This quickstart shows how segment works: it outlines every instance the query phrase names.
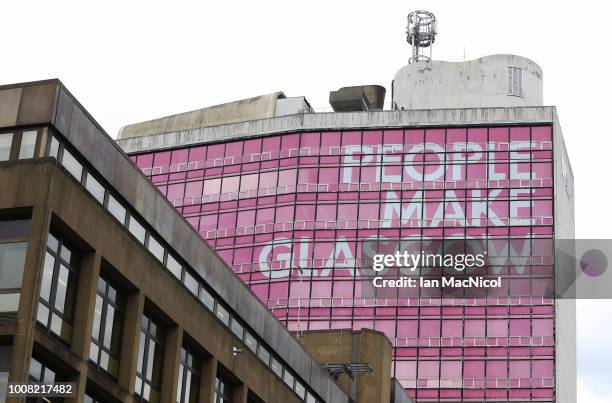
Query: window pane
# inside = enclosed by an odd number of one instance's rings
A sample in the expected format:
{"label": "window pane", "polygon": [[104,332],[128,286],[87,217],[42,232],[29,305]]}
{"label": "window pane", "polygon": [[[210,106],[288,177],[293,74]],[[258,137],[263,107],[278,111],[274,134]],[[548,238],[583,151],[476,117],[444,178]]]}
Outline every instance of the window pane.
{"label": "window pane", "polygon": [[257,350],[257,341],[253,335],[248,332],[246,332],[244,341],[246,345],[251,351],[256,352]]}
{"label": "window pane", "polygon": [[305,388],[301,383],[296,380],[294,389],[295,391],[301,399],[304,399],[305,395]]}
{"label": "window pane", "polygon": [[39,303],[37,313],[37,320],[45,326],[48,326],[49,310],[48,308],[41,303]]}
{"label": "window pane", "polygon": [[33,357],[32,357],[30,361],[29,375],[33,378],[37,380],[40,380],[42,376],[42,364],[37,360]]}
{"label": "window pane", "polygon": [[0,221],[0,240],[3,239],[26,238],[29,233],[31,221],[30,219],[11,219],[4,221]]}
{"label": "window pane", "polygon": [[49,152],[48,154],[49,156],[57,158],[59,150],[59,142],[55,137],[51,137],[51,142],[49,148]]}
{"label": "window pane", "polygon": [[270,366],[272,370],[277,376],[282,377],[282,367],[280,363],[274,358],[272,358]]}
{"label": "window pane", "polygon": [[101,296],[97,294],[96,299],[96,303],[94,309],[94,314],[92,332],[92,336],[95,340],[99,340],[100,329],[102,313],[103,305],[103,300]]}
{"label": "window pane", "polygon": [[27,131],[22,133],[21,143],[20,148],[19,157],[17,158],[22,159],[33,158],[34,156],[35,147],[37,135],[37,131]]}
{"label": "window pane", "polygon": [[150,236],[148,242],[148,250],[161,262],[163,262],[164,253],[164,249],[160,243],[152,236]]}
{"label": "window pane", "polygon": [[145,228],[132,216],[131,216],[129,222],[129,230],[143,245],[145,242],[146,231]]}
{"label": "window pane", "polygon": [[70,172],[68,173],[72,174],[80,183],[82,175],[83,167],[77,160],[68,150],[64,149],[62,160],[62,165]]}
{"label": "window pane", "polygon": [[[167,257],[167,261],[166,265],[173,275],[179,279],[181,278],[182,267],[180,263],[170,254],[169,253]],[[197,290],[197,284],[196,286],[196,292]]]}
{"label": "window pane", "polygon": [[240,339],[242,340],[243,336],[244,329],[242,325],[234,318],[232,318],[231,329],[234,334]]}
{"label": "window pane", "polygon": [[23,271],[27,246],[27,242],[20,242],[16,243],[10,243],[0,244],[0,289],[6,289],[19,288],[21,287]]}
{"label": "window pane", "polygon": [[0,312],[16,312],[19,306],[20,294],[18,291],[13,293],[0,293]]}
{"label": "window pane", "polygon": [[57,282],[55,298],[55,307],[59,312],[63,313],[64,311],[68,285],[69,275],[69,270],[62,264],[60,264],[60,267]]}
{"label": "window pane", "polygon": [[227,326],[229,323],[229,312],[220,305],[217,305],[216,310],[216,315],[221,321],[221,322]]}
{"label": "window pane", "polygon": [[291,388],[293,388],[294,384],[294,379],[293,375],[286,370],[285,370],[283,378],[284,382]]}
{"label": "window pane", "polygon": [[55,252],[57,252],[59,247],[59,242],[52,234],[48,234],[47,245],[49,248]]}
{"label": "window pane", "polygon": [[258,354],[257,354],[260,359],[267,365],[269,365],[270,359],[270,354],[268,350],[261,345],[259,347]]}
{"label": "window pane", "polygon": [[88,173],[87,175],[85,187],[102,205],[104,201],[105,189],[93,176]]}
{"label": "window pane", "polygon": [[213,311],[214,309],[214,299],[210,293],[205,289],[202,286],[200,289],[199,299],[209,310]]}
{"label": "window pane", "polygon": [[115,310],[113,306],[109,305],[107,307],[107,311],[105,319],[104,330],[103,346],[110,350],[111,347],[111,342],[113,334],[113,326],[115,319]]}
{"label": "window pane", "polygon": [[112,195],[109,195],[108,202],[108,206],[107,208],[110,213],[118,220],[123,224],[125,221],[126,213],[126,209],[120,203],[120,202],[115,199]]}
{"label": "window pane", "polygon": [[191,292],[196,296],[198,295],[198,283],[196,279],[189,273],[185,272],[184,284],[189,290]]}
{"label": "window pane", "polygon": [[13,137],[13,133],[3,133],[1,134],[0,135],[0,161],[6,161],[9,159],[10,155],[12,141]]}

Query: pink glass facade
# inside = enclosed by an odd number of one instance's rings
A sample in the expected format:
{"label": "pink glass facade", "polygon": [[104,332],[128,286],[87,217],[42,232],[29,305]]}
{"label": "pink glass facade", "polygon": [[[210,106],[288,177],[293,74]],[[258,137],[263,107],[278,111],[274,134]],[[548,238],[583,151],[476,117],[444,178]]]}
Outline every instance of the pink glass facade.
{"label": "pink glass facade", "polygon": [[[143,153],[131,156],[134,161],[275,315],[293,331],[318,329],[369,328],[384,332],[393,343],[395,356],[393,374],[417,401],[554,401],[554,302],[540,298],[497,296],[484,299],[441,299],[405,297],[375,299],[362,294],[362,284],[372,279],[360,275],[362,240],[464,237],[528,242],[553,237],[553,169],[551,125],[505,127],[399,128],[376,130],[326,131],[291,133]],[[511,288],[537,274],[552,274],[552,266],[543,265],[515,270],[499,267]]]}

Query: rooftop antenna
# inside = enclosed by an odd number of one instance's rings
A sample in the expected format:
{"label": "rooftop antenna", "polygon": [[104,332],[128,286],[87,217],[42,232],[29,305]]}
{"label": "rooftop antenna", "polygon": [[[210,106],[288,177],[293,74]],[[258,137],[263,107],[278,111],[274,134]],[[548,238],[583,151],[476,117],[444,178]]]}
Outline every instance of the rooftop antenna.
{"label": "rooftop antenna", "polygon": [[[411,12],[408,16],[408,23],[406,32],[407,36],[407,42],[412,45],[412,55],[409,60],[410,64],[415,62],[426,61],[430,61],[432,56],[432,45],[435,41],[437,30],[437,22],[433,13],[423,10],[418,10]],[[427,48],[429,48],[429,56],[425,54]]]}

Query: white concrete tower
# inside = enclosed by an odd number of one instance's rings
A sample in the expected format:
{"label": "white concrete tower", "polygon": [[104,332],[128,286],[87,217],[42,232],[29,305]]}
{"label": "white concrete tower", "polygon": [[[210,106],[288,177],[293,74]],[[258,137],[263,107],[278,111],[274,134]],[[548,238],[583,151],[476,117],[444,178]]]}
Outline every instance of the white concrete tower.
{"label": "white concrete tower", "polygon": [[[431,47],[437,36],[437,22],[432,13],[424,11],[415,11],[408,16],[407,40],[412,46],[412,54],[407,65],[403,67],[396,73],[392,86],[392,94],[393,108],[410,110],[423,109],[542,106],[543,104],[543,91],[542,70],[535,62],[520,56],[505,54],[485,56],[474,60],[459,62],[431,60]],[[429,47],[429,56],[425,56],[425,51]]]}

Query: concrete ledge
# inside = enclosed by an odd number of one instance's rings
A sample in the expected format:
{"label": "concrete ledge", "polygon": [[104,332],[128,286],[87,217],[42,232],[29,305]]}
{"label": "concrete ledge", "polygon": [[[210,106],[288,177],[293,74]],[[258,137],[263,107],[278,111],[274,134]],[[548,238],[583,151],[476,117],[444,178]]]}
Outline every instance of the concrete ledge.
{"label": "concrete ledge", "polygon": [[318,130],[344,130],[368,128],[373,129],[380,128],[437,126],[480,125],[508,125],[526,123],[552,123],[556,117],[555,106],[539,106],[537,107],[488,108],[449,109],[375,111],[363,112],[299,114],[274,118],[268,118],[239,123],[192,129],[132,138],[116,141],[126,153],[140,152],[165,149],[190,145],[269,135],[295,131]]}

